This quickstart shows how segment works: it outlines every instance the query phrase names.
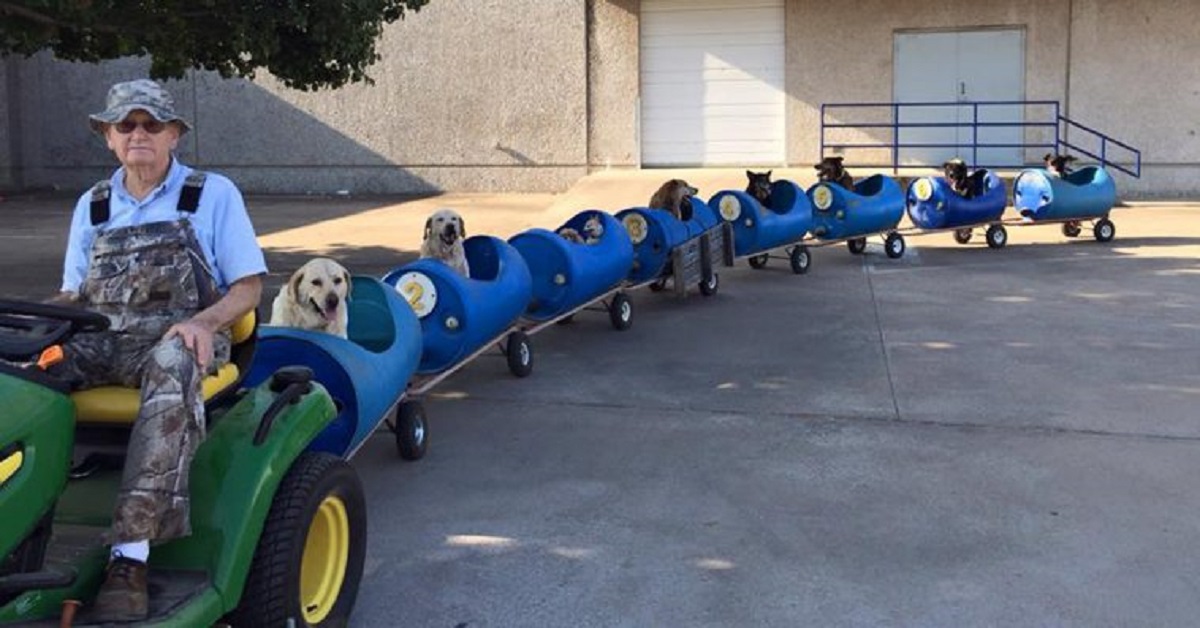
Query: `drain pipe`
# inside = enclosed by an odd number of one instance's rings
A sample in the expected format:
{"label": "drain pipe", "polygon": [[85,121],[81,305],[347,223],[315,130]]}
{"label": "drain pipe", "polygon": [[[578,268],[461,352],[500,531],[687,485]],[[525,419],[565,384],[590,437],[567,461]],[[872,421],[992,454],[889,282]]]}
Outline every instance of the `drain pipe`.
{"label": "drain pipe", "polygon": [[[1075,21],[1075,0],[1068,0],[1068,24],[1066,42],[1066,65],[1064,99],[1064,110],[1063,117],[1070,119],[1071,115],[1070,103],[1071,99],[1071,82],[1073,55],[1072,56],[1073,38],[1073,33]],[[1069,142],[1070,125],[1064,129],[1066,135],[1063,139]],[[1056,153],[1058,148],[1056,145]]]}

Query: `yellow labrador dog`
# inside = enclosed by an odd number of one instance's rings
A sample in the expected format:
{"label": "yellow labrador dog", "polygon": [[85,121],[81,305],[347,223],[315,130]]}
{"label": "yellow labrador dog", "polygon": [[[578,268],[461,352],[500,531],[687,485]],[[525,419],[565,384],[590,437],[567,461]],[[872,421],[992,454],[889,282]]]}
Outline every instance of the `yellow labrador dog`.
{"label": "yellow labrador dog", "polygon": [[324,332],[347,338],[347,300],[351,292],[350,274],[342,265],[328,258],[315,258],[307,262],[293,273],[290,279],[280,290],[273,303],[270,325],[293,327]]}
{"label": "yellow labrador dog", "polygon": [[469,267],[462,242],[466,235],[464,221],[458,213],[449,209],[439,209],[430,216],[425,223],[423,239],[420,249],[420,257],[436,259],[446,263],[465,277],[470,277]]}

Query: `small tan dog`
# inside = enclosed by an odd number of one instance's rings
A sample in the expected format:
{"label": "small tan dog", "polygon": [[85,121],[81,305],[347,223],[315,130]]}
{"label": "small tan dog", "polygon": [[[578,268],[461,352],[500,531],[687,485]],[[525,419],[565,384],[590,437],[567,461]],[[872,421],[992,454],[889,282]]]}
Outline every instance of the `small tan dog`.
{"label": "small tan dog", "polygon": [[347,337],[348,310],[346,300],[351,294],[351,281],[349,272],[340,264],[328,258],[314,258],[295,271],[289,280],[280,290],[273,302],[270,325],[291,327],[326,332],[343,338]]}
{"label": "small tan dog", "polygon": [[449,209],[439,209],[430,216],[425,223],[423,239],[420,249],[420,257],[440,260],[450,266],[465,277],[470,277],[469,267],[462,242],[466,235],[464,221],[458,213]]}
{"label": "small tan dog", "polygon": [[648,205],[649,208],[667,210],[680,220],[691,220],[691,203],[684,200],[697,194],[698,190],[681,179],[671,179],[666,182],[653,194]]}
{"label": "small tan dog", "polygon": [[585,222],[582,235],[577,229],[569,227],[562,227],[556,232],[562,237],[570,242],[589,245],[594,244],[599,241],[604,232],[603,223],[598,215],[593,214]]}

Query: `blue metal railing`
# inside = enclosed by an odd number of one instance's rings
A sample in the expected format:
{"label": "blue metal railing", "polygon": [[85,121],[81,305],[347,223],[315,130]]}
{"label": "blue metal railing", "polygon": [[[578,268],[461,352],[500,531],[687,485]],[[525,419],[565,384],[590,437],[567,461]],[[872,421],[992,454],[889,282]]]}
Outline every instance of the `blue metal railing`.
{"label": "blue metal railing", "polygon": [[[889,165],[896,174],[901,166],[901,152],[905,149],[953,149],[959,155],[968,150],[973,166],[988,168],[1018,168],[1030,165],[1024,158],[1018,157],[1016,162],[980,163],[980,150],[996,155],[991,149],[1023,149],[1012,154],[1021,155],[1029,148],[1061,153],[1066,149],[1096,160],[1098,164],[1140,178],[1142,153],[1134,147],[1060,115],[1060,102],[1049,100],[1031,101],[1014,101],[870,103],[827,103],[821,105],[820,155],[824,158],[829,150],[887,149],[891,156],[890,164],[847,163],[848,167]],[[901,141],[904,129],[937,129],[970,129],[970,138],[966,142],[957,138],[952,142],[916,141]],[[832,143],[826,135],[832,129],[886,129],[890,131],[890,141],[878,142]],[[831,110],[847,111],[852,109],[882,111],[890,116],[890,121],[845,122],[828,122]],[[929,109],[952,109],[947,117],[953,117],[954,121],[902,121],[906,115]],[[1020,141],[981,141],[980,129],[1020,129]],[[1003,114],[1015,107],[1021,107],[1021,119],[981,120],[981,112]],[[1076,136],[1083,132],[1094,149],[1066,139],[1074,131]],[[1045,139],[1028,140],[1031,131],[1042,130]],[[1032,110],[1046,112],[1028,121],[1024,114]],[[905,163],[907,167],[937,166],[941,164]],[[1122,159],[1114,159],[1112,153],[1114,146],[1121,155]],[[969,111],[969,120],[958,120],[964,111]]]}

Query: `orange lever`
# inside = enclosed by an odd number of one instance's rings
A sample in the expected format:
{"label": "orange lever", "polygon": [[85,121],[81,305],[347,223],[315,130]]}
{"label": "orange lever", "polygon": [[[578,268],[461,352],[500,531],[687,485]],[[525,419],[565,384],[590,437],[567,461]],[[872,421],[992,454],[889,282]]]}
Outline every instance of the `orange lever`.
{"label": "orange lever", "polygon": [[38,359],[37,363],[38,367],[44,370],[64,360],[64,352],[61,345],[53,345],[43,350]]}

